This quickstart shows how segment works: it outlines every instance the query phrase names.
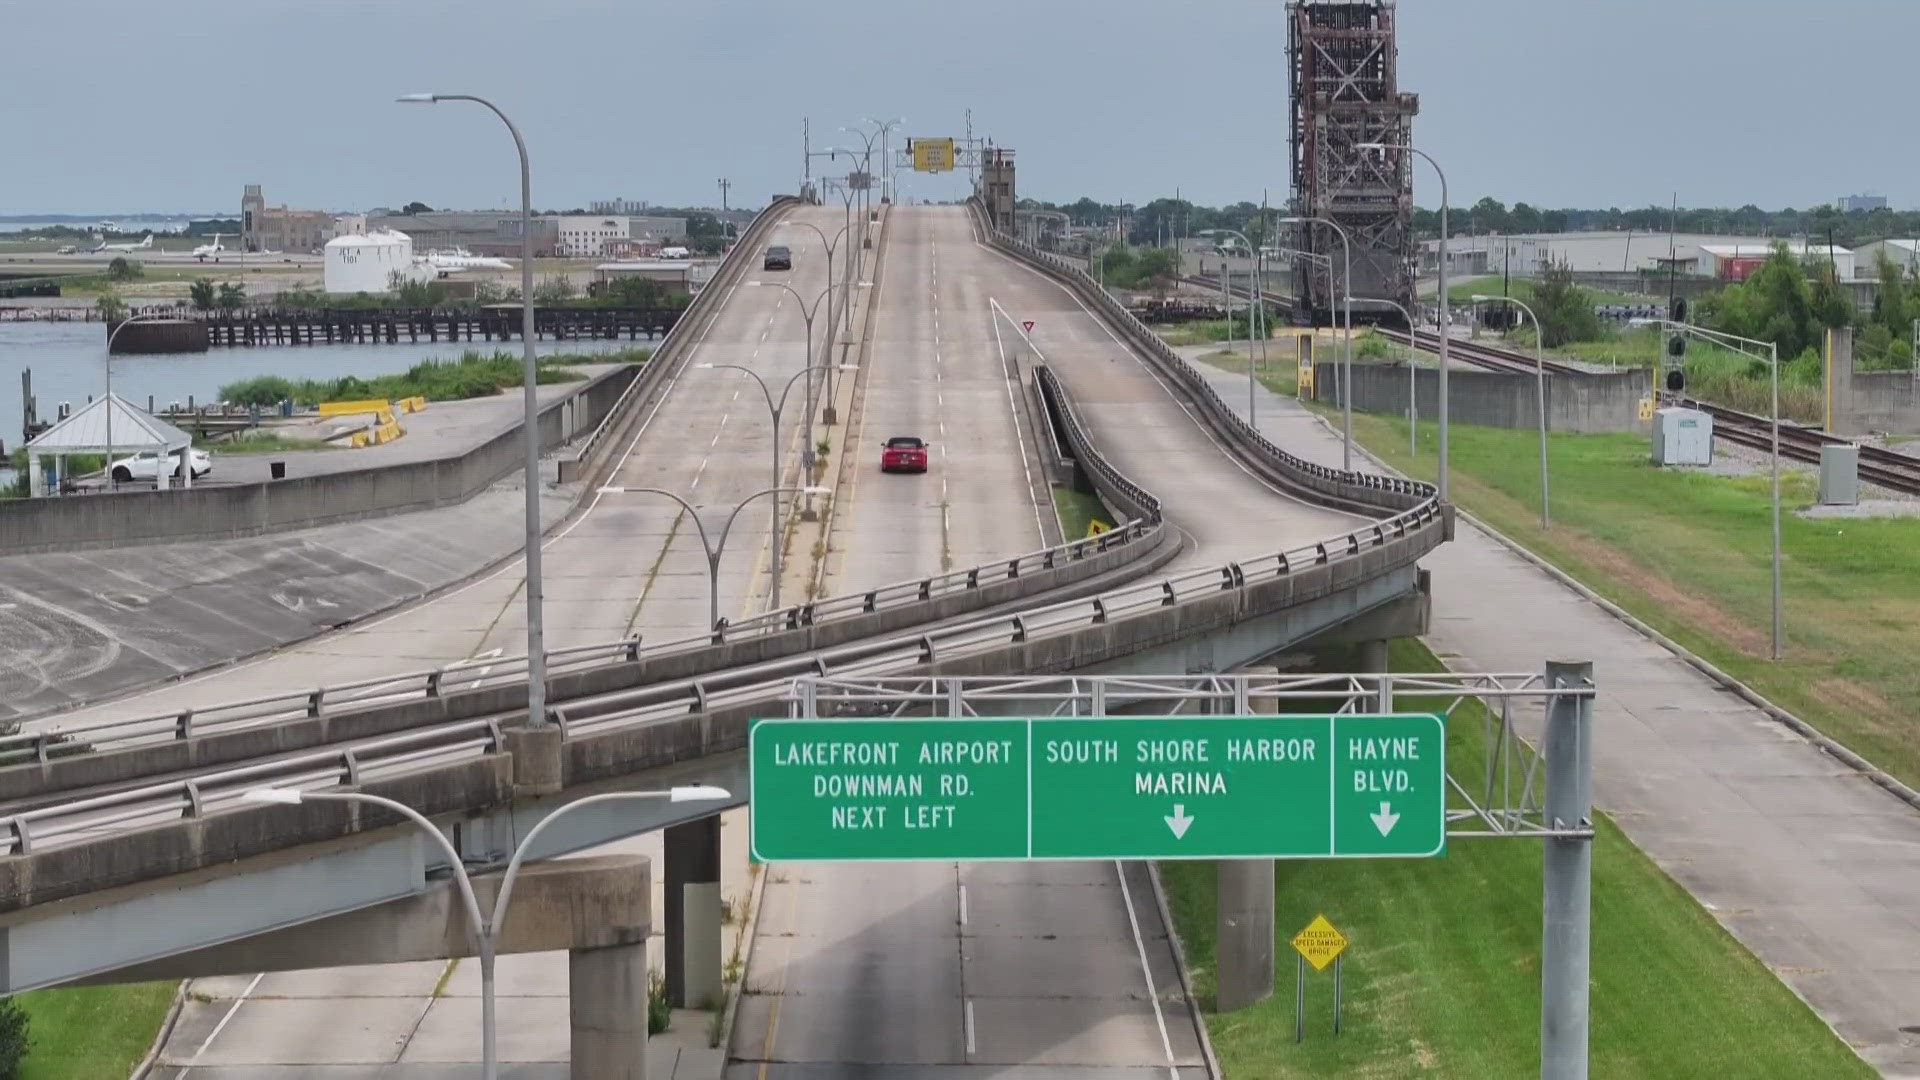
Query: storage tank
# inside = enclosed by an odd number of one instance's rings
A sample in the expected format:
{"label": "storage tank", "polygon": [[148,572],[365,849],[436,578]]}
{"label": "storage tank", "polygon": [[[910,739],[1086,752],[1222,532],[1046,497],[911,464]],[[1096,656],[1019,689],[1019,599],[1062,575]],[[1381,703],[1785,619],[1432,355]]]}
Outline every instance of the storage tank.
{"label": "storage tank", "polygon": [[365,232],[337,237],[326,244],[324,252],[324,289],[330,294],[381,293],[391,290],[391,275],[397,270],[410,280],[423,280],[431,274],[415,265],[412,239],[404,233],[388,229],[375,229]]}

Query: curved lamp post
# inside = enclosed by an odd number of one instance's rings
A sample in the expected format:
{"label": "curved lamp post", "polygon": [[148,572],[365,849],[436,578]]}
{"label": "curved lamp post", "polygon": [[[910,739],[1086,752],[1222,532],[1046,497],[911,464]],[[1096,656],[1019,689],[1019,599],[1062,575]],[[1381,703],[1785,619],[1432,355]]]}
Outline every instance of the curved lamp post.
{"label": "curved lamp post", "polygon": [[645,799],[665,799],[678,802],[730,799],[727,789],[706,785],[678,786],[665,791],[615,792],[584,797],[558,808],[533,826],[515,849],[503,874],[490,916],[482,915],[468,872],[459,853],[447,836],[420,812],[397,801],[380,796],[348,791],[307,791],[290,788],[261,787],[248,790],[239,797],[243,802],[292,805],[313,801],[361,803],[387,809],[408,819],[436,842],[450,864],[468,918],[480,963],[482,996],[483,1074],[485,1080],[497,1080],[498,1072],[494,971],[495,951],[516,876],[525,855],[542,832],[556,820],[584,806],[600,803]]}
{"label": "curved lamp post", "polygon": [[720,623],[718,603],[719,566],[729,534],[739,514],[749,503],[763,496],[780,493],[831,494],[830,488],[816,486],[773,488],[762,489],[741,500],[728,516],[719,534],[717,542],[711,542],[696,508],[682,496],[661,488],[643,487],[606,486],[597,490],[602,493],[657,494],[671,499],[680,505],[694,522],[708,562],[709,576],[709,631],[715,631]]}
{"label": "curved lamp post", "polygon": [[1544,329],[1537,315],[1529,305],[1511,296],[1498,297],[1476,294],[1472,298],[1476,304],[1484,302],[1504,302],[1519,307],[1533,323],[1536,329],[1536,383],[1539,438],[1541,502],[1541,527],[1544,531],[1550,529],[1548,455],[1548,438],[1546,408],[1546,388],[1544,366]]}
{"label": "curved lamp post", "polygon": [[431,104],[446,101],[470,101],[489,109],[508,127],[519,157],[521,183],[523,387],[523,423],[525,450],[524,557],[525,561],[529,724],[546,723],[546,662],[543,627],[543,585],[540,512],[540,456],[534,302],[532,276],[534,248],[531,226],[530,163],[521,132],[500,108],[484,98],[467,94],[418,93],[401,96],[399,102]]}
{"label": "curved lamp post", "polygon": [[1345,307],[1345,357],[1343,363],[1343,466],[1346,471],[1352,472],[1352,443],[1351,369],[1353,350],[1352,328],[1351,248],[1348,230],[1329,218],[1309,216],[1282,217],[1277,224],[1323,224],[1335,230],[1342,240],[1344,261],[1343,292]]}
{"label": "curved lamp post", "polygon": [[1449,205],[1447,181],[1444,171],[1430,154],[1409,144],[1393,144],[1371,142],[1356,144],[1357,149],[1380,152],[1390,150],[1415,153],[1427,161],[1438,174],[1441,187],[1440,234],[1438,244],[1438,313],[1436,326],[1439,340],[1438,410],[1439,436],[1437,483],[1439,499],[1444,502],[1448,500],[1450,488],[1449,481],[1449,417],[1450,407],[1448,391],[1450,328],[1450,307],[1447,289],[1447,252]]}

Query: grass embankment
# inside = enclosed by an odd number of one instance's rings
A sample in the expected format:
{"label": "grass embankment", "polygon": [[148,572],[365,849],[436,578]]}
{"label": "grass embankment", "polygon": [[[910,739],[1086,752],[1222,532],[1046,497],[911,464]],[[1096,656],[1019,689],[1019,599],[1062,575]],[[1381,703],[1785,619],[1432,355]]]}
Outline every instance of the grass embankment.
{"label": "grass embankment", "polygon": [[[1783,475],[1783,586],[1787,649],[1783,661],[1770,662],[1770,534],[1768,480],[1764,473],[1738,478],[1649,467],[1647,440],[1637,435],[1552,435],[1549,446],[1554,528],[1544,534],[1538,527],[1538,472],[1535,433],[1454,425],[1452,446],[1453,496],[1458,503],[1666,634],[1909,783],[1920,783],[1920,748],[1912,718],[1920,713],[1920,666],[1911,661],[1915,625],[1920,625],[1920,518],[1800,518],[1793,510],[1813,501],[1813,482],[1803,475]],[[1355,437],[1394,467],[1416,477],[1432,478],[1436,445],[1432,423],[1422,423],[1420,458],[1408,459],[1405,424],[1395,419],[1355,415]]]}
{"label": "grass embankment", "polygon": [[21,1080],[124,1080],[148,1050],[167,1012],[175,991],[174,982],[67,988],[27,993],[18,998],[31,1016],[31,1048],[20,1074]]}
{"label": "grass embankment", "polygon": [[[1920,714],[1920,666],[1910,662],[1914,626],[1920,623],[1920,518],[1801,518],[1793,511],[1813,501],[1813,479],[1791,472],[1782,478],[1783,593],[1788,646],[1784,660],[1771,662],[1770,496],[1764,471],[1743,478],[1651,467],[1645,435],[1549,435],[1549,470],[1554,501],[1551,532],[1539,530],[1537,433],[1455,424],[1452,428],[1452,496],[1458,504],[1643,620],[1912,785],[1920,782],[1920,747],[1911,718]],[[1355,413],[1354,436],[1376,456],[1407,475],[1432,481],[1436,472],[1437,432],[1430,416],[1421,416],[1418,457],[1409,457],[1404,419]],[[1295,394],[1293,366],[1277,365],[1260,380],[1277,394]],[[1225,370],[1245,372],[1244,359],[1204,358]]]}
{"label": "grass embankment", "polygon": [[271,432],[257,431],[232,438],[215,441],[207,445],[208,449],[221,454],[258,454],[296,452],[331,449],[330,444],[319,440],[287,438]]}
{"label": "grass embankment", "polygon": [[[367,378],[349,376],[328,380],[292,380],[279,376],[260,376],[225,385],[219,390],[219,400],[240,404],[272,405],[287,399],[304,406],[327,402],[379,399],[394,400],[417,396],[440,402],[490,396],[522,384],[523,357],[517,353],[500,350],[489,353],[469,349],[455,360],[428,359],[400,374]],[[565,368],[583,364],[641,363],[651,358],[651,348],[637,347],[598,353],[561,353],[540,357],[536,380],[540,384],[574,381],[582,376]]]}
{"label": "grass embankment", "polygon": [[[1230,1016],[1213,1014],[1215,865],[1209,861],[1160,864],[1212,1038],[1228,1078],[1246,1080],[1331,1076],[1505,1078],[1538,1075],[1541,920],[1541,842],[1487,839],[1451,841],[1446,856],[1434,860],[1281,862],[1276,871],[1276,932],[1282,979],[1274,997]],[[1874,1075],[1813,1013],[1602,816],[1596,822],[1593,865],[1591,1064],[1595,1077],[1716,1078],[1731,1073],[1752,1078],[1869,1077]],[[1293,1043],[1292,949],[1285,942],[1321,912],[1351,940],[1344,967],[1344,1034],[1331,1033],[1331,972],[1307,975],[1307,1041]],[[1474,777],[1484,769],[1483,715],[1472,701],[1453,713],[1447,743],[1449,773]],[[1393,645],[1393,671],[1436,671],[1442,667],[1416,640]],[[1400,699],[1396,705],[1415,711],[1443,711],[1447,702]]]}

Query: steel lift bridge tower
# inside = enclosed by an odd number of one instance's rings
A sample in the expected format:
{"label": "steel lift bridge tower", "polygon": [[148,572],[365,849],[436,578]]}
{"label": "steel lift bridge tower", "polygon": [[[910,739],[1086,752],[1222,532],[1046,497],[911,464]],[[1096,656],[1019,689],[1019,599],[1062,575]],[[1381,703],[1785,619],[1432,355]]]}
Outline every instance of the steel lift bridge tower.
{"label": "steel lift bridge tower", "polygon": [[[1292,111],[1291,152],[1294,215],[1334,220],[1351,236],[1353,296],[1390,299],[1411,309],[1414,299],[1411,168],[1412,154],[1359,150],[1365,144],[1409,145],[1419,96],[1398,89],[1395,3],[1391,0],[1295,0],[1287,5]],[[1324,225],[1299,225],[1294,247],[1326,258],[1300,258],[1293,278],[1300,313],[1317,325],[1335,321],[1345,260],[1338,233]]]}

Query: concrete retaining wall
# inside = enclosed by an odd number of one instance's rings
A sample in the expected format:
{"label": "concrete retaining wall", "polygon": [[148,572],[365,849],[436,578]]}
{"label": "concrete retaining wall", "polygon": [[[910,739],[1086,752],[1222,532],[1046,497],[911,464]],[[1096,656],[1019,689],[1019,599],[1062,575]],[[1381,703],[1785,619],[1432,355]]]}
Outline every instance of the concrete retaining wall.
{"label": "concrete retaining wall", "polygon": [[[1581,433],[1645,430],[1647,425],[1638,418],[1639,400],[1650,390],[1646,374],[1640,370],[1572,375],[1548,373],[1546,389],[1548,427],[1555,431]],[[1450,419],[1456,423],[1518,429],[1535,429],[1538,425],[1538,391],[1534,375],[1457,369],[1450,372]],[[1352,366],[1353,406],[1355,411],[1405,416],[1409,392],[1406,364],[1356,363]],[[1421,365],[1413,371],[1420,419],[1437,417],[1438,371]],[[1327,404],[1339,404],[1338,384],[1341,364],[1321,361],[1315,365],[1315,400]]]}
{"label": "concrete retaining wall", "polygon": [[[427,509],[463,502],[525,464],[521,425],[516,420],[468,452],[452,457],[250,484],[0,502],[0,554],[18,554],[244,537]],[[557,447],[598,424],[641,370],[641,365],[624,365],[590,379],[577,393],[543,407],[539,417],[542,447]]]}
{"label": "concrete retaining wall", "polygon": [[1858,372],[1855,367],[1852,331],[1830,333],[1828,343],[1832,407],[1832,429],[1836,434],[1859,435],[1877,432],[1894,433],[1920,433],[1920,382],[1908,371]]}

